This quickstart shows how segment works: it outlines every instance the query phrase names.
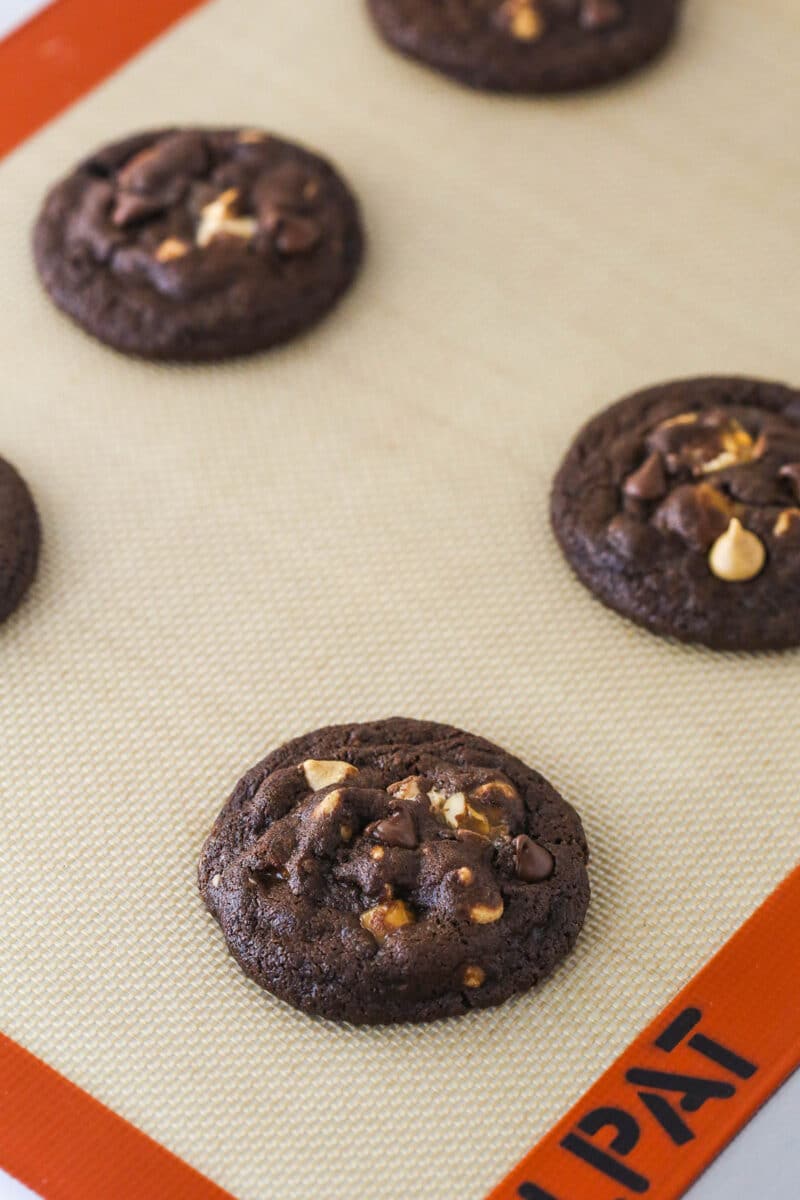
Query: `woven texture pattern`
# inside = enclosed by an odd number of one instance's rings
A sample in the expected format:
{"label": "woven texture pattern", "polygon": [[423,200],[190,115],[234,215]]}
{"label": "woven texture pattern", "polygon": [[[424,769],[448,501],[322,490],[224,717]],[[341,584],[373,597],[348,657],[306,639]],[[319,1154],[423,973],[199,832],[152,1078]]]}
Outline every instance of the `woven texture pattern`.
{"label": "woven texture pattern", "polygon": [[[220,0],[186,21],[0,166],[2,273],[0,451],[24,472],[40,504],[46,538],[40,579],[24,608],[0,632],[0,1027],[244,1200],[307,1196],[478,1200],[780,881],[798,857],[800,750],[794,732],[799,656],[718,656],[659,641],[604,610],[570,576],[547,529],[548,484],[578,423],[625,391],[669,376],[727,370],[798,380],[795,154],[785,132],[800,103],[796,63],[800,26],[795,0],[689,3],[681,41],[660,67],[604,94],[532,103],[470,95],[398,59],[377,42],[358,3]],[[542,770],[582,812],[593,851],[591,917],[574,956],[543,989],[494,1011],[428,1028],[355,1030],[307,1020],[243,980],[195,893],[195,863],[204,834],[239,774],[278,742],[321,724],[397,713],[450,721],[494,739]],[[304,340],[262,359],[208,369],[155,368],[112,355],[69,325],[38,291],[28,248],[29,227],[47,183],[96,143],[163,121],[261,123],[329,152],[362,196],[371,248],[361,281],[333,317]]]}

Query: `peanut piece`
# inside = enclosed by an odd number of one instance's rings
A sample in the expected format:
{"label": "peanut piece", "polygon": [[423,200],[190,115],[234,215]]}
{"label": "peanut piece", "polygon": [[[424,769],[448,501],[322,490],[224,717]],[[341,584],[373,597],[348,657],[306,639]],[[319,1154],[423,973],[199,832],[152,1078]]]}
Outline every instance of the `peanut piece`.
{"label": "peanut piece", "polygon": [[301,766],[309,785],[314,791],[318,791],[327,786],[341,783],[357,774],[357,769],[347,762],[336,760],[306,760]]}
{"label": "peanut piece", "polygon": [[481,986],[485,979],[485,973],[483,969],[476,965],[469,965],[464,970],[462,978],[463,985],[470,988],[476,988]]}
{"label": "peanut piece", "polygon": [[381,944],[389,934],[408,925],[415,923],[415,917],[410,908],[401,900],[394,900],[387,903],[382,903],[361,914],[360,923]]}

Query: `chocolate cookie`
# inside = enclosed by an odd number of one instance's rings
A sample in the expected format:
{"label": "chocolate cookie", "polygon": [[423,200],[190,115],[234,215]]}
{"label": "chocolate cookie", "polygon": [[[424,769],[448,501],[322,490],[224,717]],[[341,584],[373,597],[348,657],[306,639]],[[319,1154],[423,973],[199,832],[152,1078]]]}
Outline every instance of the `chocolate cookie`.
{"label": "chocolate cookie", "polygon": [[88,158],[48,194],[34,230],[34,253],[43,284],[55,303],[92,334],[121,351],[154,359],[212,360],[261,350],[301,332],[324,314],[351,283],[362,255],[362,235],[356,200],[331,166],[313,153],[257,129],[171,129],[140,134],[103,148]]}
{"label": "chocolate cookie", "polygon": [[589,422],[575,440],[554,482],[551,517],[557,539],[576,574],[604,603],[655,632],[719,649],[742,650],[778,649],[800,644],[800,392],[778,384],[738,378],[702,378],[654,387],[624,399]]}
{"label": "chocolate cookie", "polygon": [[366,724],[326,727],[277,749],[242,778],[220,814],[202,851],[199,874],[201,892],[242,969],[269,991],[309,1013],[360,1023],[426,1021],[493,1005],[538,983],[571,948],[583,923],[589,897],[586,843],[578,816],[541,775],[486,740],[441,724],[397,718]]}
{"label": "chocolate cookie", "polygon": [[18,606],[36,574],[40,542],[40,527],[37,513],[29,490],[17,471],[6,461],[0,458],[0,622],[4,621]]}
{"label": "chocolate cookie", "polygon": [[598,85],[633,71],[658,54],[669,40],[676,24],[681,0],[432,0],[368,0],[369,9],[380,32],[393,47],[472,87],[503,91],[524,92],[556,92]]}

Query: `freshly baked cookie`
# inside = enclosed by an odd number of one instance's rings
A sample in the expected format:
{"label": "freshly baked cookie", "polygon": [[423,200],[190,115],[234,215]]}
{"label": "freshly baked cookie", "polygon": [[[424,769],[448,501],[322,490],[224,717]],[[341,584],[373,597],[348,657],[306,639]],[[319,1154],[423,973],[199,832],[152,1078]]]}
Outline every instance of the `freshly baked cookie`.
{"label": "freshly baked cookie", "polygon": [[277,749],[243,777],[223,809],[203,849],[198,873],[202,895],[243,970],[268,990],[309,1013],[360,1023],[426,1021],[496,1004],[538,983],[571,948],[582,925],[589,898],[586,844],[579,817],[540,774],[484,739],[439,724],[396,718],[367,724],[325,727]]}
{"label": "freshly baked cookie", "polygon": [[247,129],[170,129],[133,136],[97,151],[51,190],[45,201],[34,231],[35,258],[44,286],[56,304],[96,337],[123,352],[156,359],[212,360],[261,350],[289,338],[311,325],[327,311],[353,280],[362,254],[362,233],[356,200],[332,167],[317,155],[263,131]]}
{"label": "freshly baked cookie", "polygon": [[778,384],[738,378],[702,378],[656,386],[624,399],[591,420],[577,436],[554,482],[551,519],[556,536],[575,573],[604,603],[655,632],[719,649],[742,650],[778,649],[800,644],[800,392]]}
{"label": "freshly baked cookie", "polygon": [[4,621],[18,606],[36,574],[40,542],[40,528],[38,516],[28,487],[14,468],[0,458],[0,622]]}
{"label": "freshly baked cookie", "polygon": [[666,45],[676,25],[681,0],[368,0],[369,9],[380,32],[393,47],[472,87],[503,91],[524,92],[556,92],[598,85],[635,70],[659,53]]}

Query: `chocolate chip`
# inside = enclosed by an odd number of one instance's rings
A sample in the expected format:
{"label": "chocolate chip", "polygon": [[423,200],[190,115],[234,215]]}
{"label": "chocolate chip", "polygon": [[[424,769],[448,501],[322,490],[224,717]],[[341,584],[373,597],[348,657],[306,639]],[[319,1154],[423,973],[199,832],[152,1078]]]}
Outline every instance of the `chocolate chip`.
{"label": "chocolate chip", "polygon": [[676,488],[659,507],[654,518],[655,525],[661,532],[673,532],[693,548],[705,552],[728,527],[734,507],[723,494],[709,484],[687,485]]}
{"label": "chocolate chip", "polygon": [[648,524],[628,513],[621,513],[614,517],[607,525],[607,536],[610,543],[620,556],[627,560],[648,554],[655,549],[654,543],[657,542],[658,536]]}
{"label": "chocolate chip", "polygon": [[255,212],[261,217],[262,210],[266,212],[283,208],[295,209],[305,205],[305,190],[309,183],[308,175],[299,167],[293,164],[288,164],[281,168],[262,175],[255,183],[253,197]]}
{"label": "chocolate chip", "polygon": [[705,465],[717,460],[722,453],[724,448],[721,431],[710,429],[698,431],[682,448],[677,454],[673,455],[669,463],[673,470],[677,470],[681,467],[688,467],[694,475],[701,474]]}
{"label": "chocolate chip", "polygon": [[779,477],[788,480],[797,498],[800,499],[800,462],[790,463],[783,465],[779,472]]}
{"label": "chocolate chip", "polygon": [[692,466],[696,463],[715,457],[722,448],[722,439],[730,424],[726,415],[715,411],[700,415],[693,413],[681,414],[656,426],[647,437],[647,445],[652,450],[658,450],[664,455],[668,469],[674,471],[683,466]]}
{"label": "chocolate chip", "polygon": [[141,152],[128,161],[117,175],[118,186],[123,190],[142,192],[157,192],[166,184],[172,184],[176,176],[194,176],[202,174],[208,167],[208,156],[202,136],[193,132],[181,132],[164,137],[153,146]]}
{"label": "chocolate chip", "polygon": [[674,458],[686,443],[697,437],[698,415],[692,412],[685,412],[661,422],[648,434],[646,443],[649,450],[661,452],[667,458],[667,465],[670,466],[670,459]]}
{"label": "chocolate chip", "polygon": [[673,474],[687,467],[696,477],[715,471],[746,464],[763,451],[763,444],[757,449],[749,432],[723,408],[715,408],[696,419],[694,414],[682,414],[673,421],[664,423],[653,430],[648,438],[649,448],[663,451],[667,468]]}
{"label": "chocolate chip", "polygon": [[117,197],[112,219],[113,224],[118,227],[123,227],[150,216],[163,210],[164,206],[159,198],[146,197],[133,192],[121,192]]}
{"label": "chocolate chip", "polygon": [[387,817],[367,827],[365,833],[391,847],[413,848],[417,846],[418,840],[413,818],[406,808],[400,808]]}
{"label": "chocolate chip", "polygon": [[85,189],[79,205],[68,221],[67,239],[69,243],[83,243],[89,246],[95,258],[102,262],[107,261],[123,239],[123,235],[111,227],[108,218],[109,210],[113,197],[113,190],[110,184],[104,181],[94,181]]}
{"label": "chocolate chip", "polygon": [[653,452],[638,469],[625,480],[623,490],[626,495],[639,500],[649,501],[662,498],[667,490],[667,482],[662,459],[659,453]]}
{"label": "chocolate chip", "polygon": [[277,205],[268,200],[260,202],[256,209],[258,225],[261,229],[266,230],[268,234],[274,234],[282,221],[283,213],[282,209]]}
{"label": "chocolate chip", "polygon": [[624,16],[622,7],[618,0],[584,0],[581,11],[580,22],[582,28],[592,31],[605,29],[620,22]]}
{"label": "chocolate chip", "polygon": [[294,216],[283,216],[280,221],[275,239],[276,248],[283,254],[289,256],[309,252],[319,241],[321,233],[318,223],[309,218]]}
{"label": "chocolate chip", "polygon": [[517,875],[523,882],[531,883],[544,881],[552,875],[554,868],[554,860],[552,855],[547,849],[523,834],[518,836],[514,839],[514,862]]}

